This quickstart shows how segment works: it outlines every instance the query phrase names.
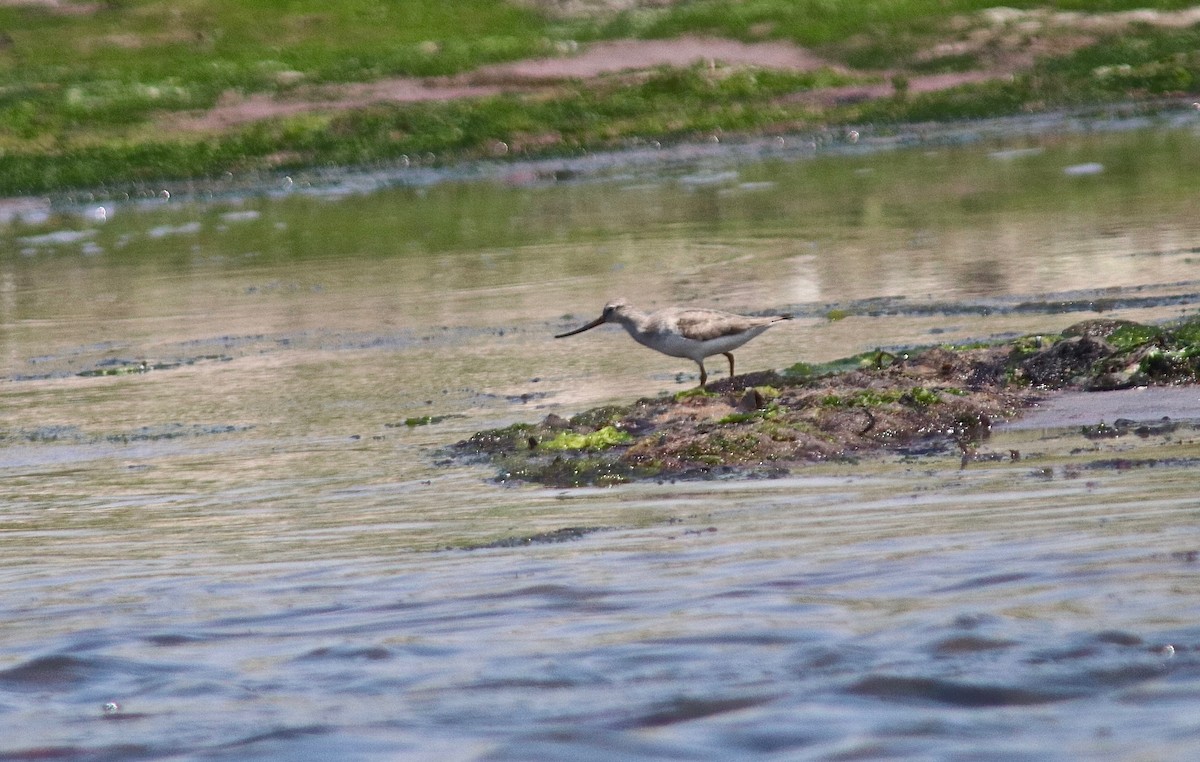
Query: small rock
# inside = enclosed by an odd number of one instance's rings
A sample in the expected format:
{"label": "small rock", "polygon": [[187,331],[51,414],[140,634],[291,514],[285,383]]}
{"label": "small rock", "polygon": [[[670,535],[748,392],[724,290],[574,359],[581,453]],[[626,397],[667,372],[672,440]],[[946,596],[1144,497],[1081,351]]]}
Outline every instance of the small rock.
{"label": "small rock", "polygon": [[749,413],[766,408],[766,401],[761,392],[754,388],[747,388],[736,404],[736,408],[738,412]]}

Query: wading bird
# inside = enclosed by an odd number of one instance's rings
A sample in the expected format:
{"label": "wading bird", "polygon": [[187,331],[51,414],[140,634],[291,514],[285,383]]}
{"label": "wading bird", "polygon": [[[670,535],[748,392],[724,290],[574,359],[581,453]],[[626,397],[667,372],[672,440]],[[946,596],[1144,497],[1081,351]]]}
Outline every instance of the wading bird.
{"label": "wading bird", "polygon": [[640,344],[670,356],[688,358],[697,363],[700,370],[700,387],[705,386],[708,377],[702,360],[716,354],[723,354],[729,360],[730,376],[734,376],[734,359],[732,351],[757,336],[776,323],[793,318],[790,314],[756,317],[739,315],[710,309],[668,308],[648,314],[636,309],[623,299],[616,299],[607,304],[599,318],[577,329],[555,336],[561,338],[577,334],[606,323],[618,323]]}

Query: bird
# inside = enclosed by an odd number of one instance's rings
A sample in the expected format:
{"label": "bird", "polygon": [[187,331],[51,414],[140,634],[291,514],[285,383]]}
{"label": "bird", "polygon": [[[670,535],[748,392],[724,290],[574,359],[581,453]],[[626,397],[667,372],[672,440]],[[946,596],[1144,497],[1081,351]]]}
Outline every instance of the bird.
{"label": "bird", "polygon": [[600,317],[584,326],[555,336],[563,338],[581,333],[606,323],[617,323],[624,327],[633,339],[643,345],[672,357],[689,358],[698,364],[700,372],[700,388],[704,388],[708,380],[703,359],[716,354],[723,354],[729,361],[730,377],[734,375],[734,358],[732,351],[759,335],[776,323],[793,319],[791,313],[766,316],[746,316],[710,309],[673,307],[649,313],[636,309],[624,299],[614,299],[606,304]]}

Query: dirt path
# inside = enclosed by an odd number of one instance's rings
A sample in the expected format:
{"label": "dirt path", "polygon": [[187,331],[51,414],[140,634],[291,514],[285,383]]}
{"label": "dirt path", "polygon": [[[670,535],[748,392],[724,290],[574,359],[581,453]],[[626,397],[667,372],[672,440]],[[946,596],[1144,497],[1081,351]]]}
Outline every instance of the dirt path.
{"label": "dirt path", "polygon": [[486,67],[470,77],[475,80],[540,83],[574,79],[588,79],[619,72],[645,70],[663,66],[683,68],[702,63],[714,66],[718,63],[728,66],[749,66],[798,72],[841,68],[801,47],[785,42],[746,43],[720,38],[686,36],[668,40],[620,40],[596,43],[571,56],[536,59]]}
{"label": "dirt path", "polygon": [[201,113],[164,115],[165,127],[187,131],[217,131],[243,123],[301,113],[338,111],[380,103],[435,101],[541,91],[567,80],[586,80],[624,72],[644,71],[666,66],[680,68],[698,64],[757,67],[800,72],[841,68],[797,46],[782,42],[745,43],[717,38],[685,37],[669,40],[620,40],[591,44],[577,53],[489,66],[452,78],[388,78],[369,83],[334,86],[300,87],[286,97],[257,94],[246,96],[228,93],[214,109]]}

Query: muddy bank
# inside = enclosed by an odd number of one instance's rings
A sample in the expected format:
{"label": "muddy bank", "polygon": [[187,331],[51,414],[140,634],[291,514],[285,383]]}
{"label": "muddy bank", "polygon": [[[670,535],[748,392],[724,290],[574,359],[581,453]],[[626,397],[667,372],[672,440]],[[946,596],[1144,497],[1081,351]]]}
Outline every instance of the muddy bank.
{"label": "muddy bank", "polygon": [[[540,421],[480,432],[452,448],[460,458],[482,458],[498,467],[497,481],[529,481],[554,486],[605,485],[640,479],[709,478],[724,476],[779,476],[804,463],[853,459],[874,453],[960,453],[964,463],[984,457],[977,450],[995,425],[1020,418],[1024,411],[1064,390],[1103,391],[1196,383],[1200,370],[1200,319],[1165,327],[1102,319],[1079,322],[1058,335],[1025,337],[1001,344],[965,347],[933,347],[901,352],[871,352],[821,367],[799,363],[780,372],[766,371],[720,380],[700,389],[587,411],[567,419],[553,414]],[[1089,423],[1119,418],[1102,413]]]}

